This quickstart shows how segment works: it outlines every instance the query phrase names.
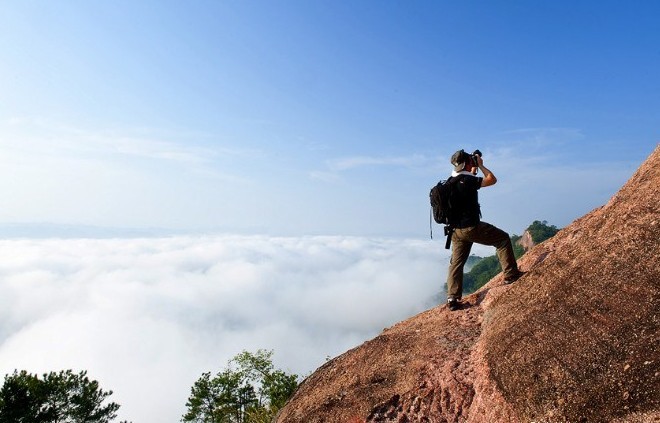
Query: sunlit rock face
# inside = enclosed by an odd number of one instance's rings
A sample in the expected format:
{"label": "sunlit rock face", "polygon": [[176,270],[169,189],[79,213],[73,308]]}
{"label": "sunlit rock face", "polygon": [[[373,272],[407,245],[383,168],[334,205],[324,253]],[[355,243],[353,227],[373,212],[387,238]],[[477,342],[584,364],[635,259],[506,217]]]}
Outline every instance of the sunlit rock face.
{"label": "sunlit rock face", "polygon": [[660,421],[660,272],[657,260],[660,256],[660,147],[648,159],[608,203],[577,220],[549,240],[534,247],[518,262],[525,275],[512,285],[504,285],[500,274],[477,292],[465,298],[463,310],[450,312],[443,304],[386,329],[378,336],[326,363],[305,380],[276,420],[280,423],[299,422],[558,422],[643,422]]}

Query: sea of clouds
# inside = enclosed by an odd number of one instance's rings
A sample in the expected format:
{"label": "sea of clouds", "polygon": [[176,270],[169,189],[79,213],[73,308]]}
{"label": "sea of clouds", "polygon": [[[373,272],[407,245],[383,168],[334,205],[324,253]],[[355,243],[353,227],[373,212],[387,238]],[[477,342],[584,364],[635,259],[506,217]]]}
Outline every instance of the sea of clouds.
{"label": "sea of clouds", "polygon": [[0,376],[21,369],[39,373],[65,369],[88,370],[90,377],[99,381],[103,389],[115,391],[111,398],[122,406],[119,417],[138,423],[179,422],[192,385],[202,372],[223,370],[229,359],[243,350],[273,349],[276,367],[305,376],[331,358],[373,337],[387,327],[444,301],[446,269],[449,257],[442,240],[428,240],[345,237],[195,236],[172,237],[133,239],[21,239],[0,241]]}

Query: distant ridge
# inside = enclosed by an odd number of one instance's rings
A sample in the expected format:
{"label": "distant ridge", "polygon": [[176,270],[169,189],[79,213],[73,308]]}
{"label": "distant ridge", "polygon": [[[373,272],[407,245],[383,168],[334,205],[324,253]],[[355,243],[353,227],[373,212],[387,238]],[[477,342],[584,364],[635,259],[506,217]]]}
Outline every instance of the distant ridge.
{"label": "distant ridge", "polygon": [[326,363],[305,380],[275,421],[280,423],[437,422],[598,422],[636,423],[660,421],[660,273],[657,261],[660,256],[660,146],[609,202],[572,223],[546,242],[532,248],[519,262],[526,275],[510,287],[503,284],[501,274],[466,299],[470,307],[458,312],[449,312],[445,306],[438,306],[387,329],[377,337]]}

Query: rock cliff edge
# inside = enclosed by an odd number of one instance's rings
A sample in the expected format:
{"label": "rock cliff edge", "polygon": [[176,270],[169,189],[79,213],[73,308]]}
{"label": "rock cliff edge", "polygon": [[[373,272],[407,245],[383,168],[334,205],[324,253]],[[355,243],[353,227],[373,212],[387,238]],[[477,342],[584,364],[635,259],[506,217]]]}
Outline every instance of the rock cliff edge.
{"label": "rock cliff edge", "polygon": [[660,239],[660,146],[608,203],[577,220],[549,240],[533,247],[518,263],[528,273],[513,285],[503,285],[501,273],[477,292],[463,299],[469,304],[463,311],[450,312],[444,304],[388,328],[375,338],[326,363],[305,380],[275,420],[279,423],[447,422],[660,422],[660,273],[658,264]]}

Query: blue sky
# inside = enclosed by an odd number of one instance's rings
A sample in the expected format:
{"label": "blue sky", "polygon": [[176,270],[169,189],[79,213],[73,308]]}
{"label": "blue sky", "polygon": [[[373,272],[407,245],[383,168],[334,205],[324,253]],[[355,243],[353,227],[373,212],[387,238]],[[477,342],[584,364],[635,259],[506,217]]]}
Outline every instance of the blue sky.
{"label": "blue sky", "polygon": [[535,218],[562,226],[608,200],[657,145],[660,116],[660,33],[657,29],[658,2],[534,2],[512,1],[475,2],[165,1],[5,1],[0,21],[0,224],[49,224],[119,228],[159,228],[165,231],[260,233],[283,235],[333,234],[425,237],[428,231],[428,189],[451,170],[447,158],[459,148],[483,150],[485,163],[498,177],[499,183],[481,194],[484,219],[518,234]]}

